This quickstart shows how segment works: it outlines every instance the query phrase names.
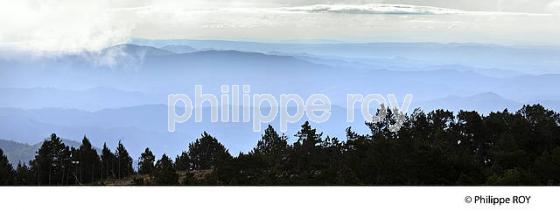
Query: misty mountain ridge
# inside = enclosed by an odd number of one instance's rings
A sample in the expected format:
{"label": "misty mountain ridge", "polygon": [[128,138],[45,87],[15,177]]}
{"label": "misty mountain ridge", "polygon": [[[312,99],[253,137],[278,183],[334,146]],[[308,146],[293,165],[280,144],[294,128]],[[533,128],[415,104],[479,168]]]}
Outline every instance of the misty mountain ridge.
{"label": "misty mountain ridge", "polygon": [[[456,96],[456,95],[434,100],[429,101],[422,103],[424,108],[427,110],[432,110],[440,108],[444,108],[452,111],[469,110],[478,111],[483,113],[487,113],[499,111],[503,111],[504,109],[513,110],[520,108],[523,104],[512,100],[506,99],[497,94],[490,92],[464,97]],[[440,105],[446,105],[443,107]]]}
{"label": "misty mountain ridge", "polygon": [[[11,108],[0,108],[0,133],[6,139],[18,140],[33,144],[54,132],[63,137],[75,140],[81,139],[85,133],[95,146],[101,146],[105,141],[112,147],[121,140],[130,152],[138,154],[146,147],[150,147],[156,154],[166,153],[174,155],[184,150],[188,143],[192,142],[205,130],[219,139],[223,143],[234,153],[248,151],[260,137],[262,132],[252,132],[252,122],[243,123],[221,122],[214,123],[210,122],[210,107],[203,107],[203,121],[197,124],[192,120],[178,125],[175,133],[168,133],[167,128],[167,106],[163,104],[157,105],[147,105],[89,111],[70,109],[59,109],[55,108],[26,110]],[[461,110],[471,111],[476,110],[486,115],[491,112],[502,111],[506,109],[513,111],[519,110],[523,104],[502,97],[494,93],[481,93],[476,95],[463,97],[457,96],[450,96],[436,100],[424,102],[414,101],[408,112],[412,112],[417,106],[427,112],[436,109],[443,109],[457,112]],[[352,123],[346,123],[346,109],[342,107],[332,106],[330,121],[318,124],[313,123],[314,127],[328,135],[341,138],[345,137],[344,129],[350,126],[357,132],[368,133],[361,116],[360,107],[356,108],[356,121]],[[304,118],[297,123],[289,124],[287,134],[291,141],[294,141],[293,136],[299,127],[306,119]],[[560,104],[544,104],[546,108],[559,109]],[[274,127],[279,128],[278,117],[271,123]],[[289,112],[294,114],[294,107],[289,107]],[[375,113],[375,107],[372,107],[371,113]],[[181,107],[176,109],[181,113]],[[530,104],[539,102],[526,102]]]}
{"label": "misty mountain ridge", "polygon": [[217,40],[157,40],[133,39],[130,43],[158,47],[170,44],[175,45],[186,45],[198,49],[233,50],[256,52],[280,52],[294,54],[307,54],[319,56],[335,56],[349,58],[392,58],[399,57],[419,60],[434,64],[457,64],[485,68],[495,68],[510,69],[526,73],[540,74],[556,72],[560,64],[560,47],[554,46],[507,46],[491,44],[469,43],[393,43],[389,42],[367,43],[271,43]]}
{"label": "misty mountain ridge", "polygon": [[[297,94],[305,98],[311,94],[319,93],[326,94],[334,105],[331,121],[314,126],[332,136],[345,137],[345,127],[351,126],[357,130],[367,130],[362,121],[351,124],[346,124],[346,94],[395,94],[400,104],[405,94],[414,94],[413,106],[425,109],[473,110],[485,113],[504,109],[518,110],[522,104],[541,103],[547,107],[557,109],[560,101],[557,85],[560,81],[560,74],[544,74],[557,67],[557,48],[539,48],[470,44],[403,43],[376,43],[358,44],[352,43],[316,44],[257,43],[206,41],[162,42],[158,44],[140,43],[118,45],[96,52],[86,52],[40,57],[29,59],[25,56],[13,55],[16,59],[4,57],[0,58],[0,98],[6,99],[0,102],[0,138],[16,140],[34,145],[53,132],[75,141],[87,134],[94,145],[99,146],[106,142],[113,145],[121,140],[134,155],[148,146],[156,153],[166,152],[173,155],[183,150],[205,130],[214,135],[234,152],[247,151],[259,139],[261,134],[252,132],[251,123],[188,123],[179,125],[176,133],[167,133],[167,94],[180,93],[194,97],[194,85],[203,85],[203,93],[220,95],[220,85],[251,85],[251,94],[267,93],[277,97],[283,94]],[[289,125],[287,135],[291,138],[302,122]],[[271,123],[277,127],[278,121]]]}
{"label": "misty mountain ridge", "polygon": [[[19,163],[29,165],[28,162],[34,159],[36,153],[42,145],[42,142],[31,145],[31,144],[22,143],[15,141],[4,140],[0,139],[0,147],[3,151],[12,165],[15,166]],[[70,140],[64,139],[61,141],[66,145],[70,147],[79,148],[82,143]]]}
{"label": "misty mountain ridge", "polygon": [[462,65],[480,68],[491,68],[510,69],[516,71],[533,74],[554,73],[560,63],[560,48],[554,47],[528,46],[508,46],[468,43],[451,43],[447,44],[439,43],[342,43],[320,44],[290,43],[266,43],[208,40],[134,40],[130,43],[118,45],[106,48],[97,53],[93,52],[84,52],[88,58],[97,56],[107,59],[113,59],[117,56],[129,55],[133,57],[160,56],[206,51],[231,51],[265,53],[272,55],[312,55],[320,57],[335,57],[358,60],[385,59],[392,59],[399,58],[420,61],[434,65]]}
{"label": "misty mountain ridge", "polygon": [[[118,90],[130,90],[135,93],[127,93],[116,91],[99,92],[61,93],[66,91],[48,91],[42,92],[31,90],[6,90],[0,94],[8,100],[0,105],[6,107],[41,108],[32,104],[47,107],[58,107],[94,110],[165,102],[167,93],[192,93],[192,87],[196,84],[202,85],[210,92],[216,93],[221,84],[249,84],[257,91],[278,95],[282,93],[297,93],[304,96],[313,93],[329,93],[337,105],[345,105],[345,93],[393,93],[399,95],[413,93],[421,101],[433,100],[451,95],[472,95],[484,92],[491,92],[522,102],[533,99],[554,100],[560,99],[559,94],[553,90],[560,79],[560,75],[521,75],[517,72],[503,69],[484,69],[461,65],[441,65],[432,66],[421,61],[398,57],[387,60],[383,59],[365,60],[353,59],[339,60],[343,57],[328,57],[324,58],[308,54],[291,56],[287,54],[279,55],[231,50],[210,50],[179,54],[153,47],[127,44],[112,47],[103,52],[120,51],[134,59],[122,61],[116,60],[112,69],[85,62],[86,60],[75,60],[78,56],[60,57],[53,61],[17,64],[12,62],[4,63],[6,69],[0,72],[6,76],[0,80],[7,87],[35,88],[40,86],[72,91],[105,87]],[[305,84],[305,88],[299,87],[292,84]],[[327,88],[323,81],[330,85]],[[123,72],[118,69],[125,68]]]}
{"label": "misty mountain ridge", "polygon": [[173,52],[178,54],[185,53],[191,53],[197,51],[199,51],[198,50],[189,46],[183,45],[167,45],[160,48],[162,49]]}

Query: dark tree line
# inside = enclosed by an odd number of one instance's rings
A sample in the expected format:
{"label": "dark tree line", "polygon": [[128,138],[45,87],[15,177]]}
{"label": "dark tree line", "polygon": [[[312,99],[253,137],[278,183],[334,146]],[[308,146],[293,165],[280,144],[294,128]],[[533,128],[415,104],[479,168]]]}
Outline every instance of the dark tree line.
{"label": "dark tree line", "polygon": [[[81,146],[77,149],[66,146],[56,134],[52,134],[51,137],[43,142],[40,148],[36,153],[35,158],[27,164],[18,163],[15,170],[8,164],[4,166],[4,161],[8,161],[0,150],[0,162],[3,166],[0,169],[0,182],[5,185],[45,185],[49,186],[60,185],[75,185],[94,184],[105,179],[111,178],[120,179],[134,174],[132,166],[132,159],[122,144],[120,142],[117,149],[114,154],[104,145],[101,157],[93,147],[87,137],[83,138]],[[3,174],[4,171],[8,173]]]}
{"label": "dark tree line", "polygon": [[461,111],[456,115],[446,110],[438,110],[427,113],[419,110],[404,116],[402,127],[397,131],[390,130],[398,115],[386,109],[387,118],[381,121],[365,123],[370,130],[370,134],[359,134],[347,127],[345,141],[323,135],[306,122],[295,136],[295,141],[291,145],[287,136],[279,134],[270,125],[251,151],[234,157],[217,139],[206,133],[188,145],[188,149],[173,160],[165,154],[158,160],[148,148],[139,156],[138,172],[134,172],[131,157],[120,142],[114,154],[104,144],[100,157],[85,136],[79,149],[67,148],[55,134],[45,141],[29,165],[19,163],[14,170],[0,149],[0,185],[56,185],[101,184],[108,179],[121,179],[134,177],[134,184],[141,185],[380,185],[560,185],[560,115],[539,105],[526,106],[514,113],[508,111],[494,112],[484,116],[472,111]]}

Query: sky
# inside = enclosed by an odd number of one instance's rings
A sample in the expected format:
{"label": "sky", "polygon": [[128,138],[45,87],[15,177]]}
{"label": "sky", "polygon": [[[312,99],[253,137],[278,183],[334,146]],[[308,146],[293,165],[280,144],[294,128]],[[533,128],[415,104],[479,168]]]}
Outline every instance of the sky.
{"label": "sky", "polygon": [[98,50],[109,46],[126,42],[133,38],[160,39],[209,39],[278,42],[294,41],[381,42],[469,42],[514,45],[560,45],[560,0],[350,0],[172,0],[127,0],[121,1],[99,0],[95,1],[79,0],[20,0],[16,1],[0,0],[0,46],[45,51],[67,51]]}

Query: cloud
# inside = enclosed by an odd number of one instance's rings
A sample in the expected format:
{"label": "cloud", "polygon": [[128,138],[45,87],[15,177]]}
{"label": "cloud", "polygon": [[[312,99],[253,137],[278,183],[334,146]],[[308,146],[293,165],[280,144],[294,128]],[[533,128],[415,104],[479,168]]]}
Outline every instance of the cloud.
{"label": "cloud", "polygon": [[355,14],[384,14],[407,15],[429,15],[452,14],[464,13],[463,11],[459,10],[426,6],[407,5],[399,4],[374,4],[352,5],[335,4],[335,5],[320,4],[314,5],[295,7],[280,8],[287,11],[303,12],[318,13],[332,13]]}
{"label": "cloud", "polygon": [[550,11],[559,12],[560,12],[560,0],[556,0],[551,2],[547,5],[547,7]]}
{"label": "cloud", "polygon": [[438,7],[400,4],[383,4],[377,3],[375,4],[322,4],[303,6],[278,8],[280,10],[296,12],[319,13],[329,13],[352,14],[362,14],[385,15],[524,15],[545,16],[551,14],[515,12],[491,11],[470,11]]}
{"label": "cloud", "polygon": [[96,2],[64,0],[59,1],[45,0],[24,0],[2,5],[0,8],[0,43],[4,46],[12,46],[26,50],[37,51],[75,52],[85,50],[96,50],[101,49],[109,45],[126,42],[130,34],[136,23],[119,18],[123,12],[114,12],[118,9],[124,8],[129,5],[121,4],[114,4],[106,0],[94,1]]}
{"label": "cloud", "polygon": [[[313,40],[322,39],[352,41],[395,41],[480,42],[501,41],[509,37],[515,41],[531,42],[536,41],[557,43],[560,30],[557,26],[559,16],[549,14],[523,13],[518,10],[484,11],[447,4],[435,4],[433,0],[430,6],[413,5],[415,0],[386,0],[382,2],[395,2],[395,4],[358,4],[362,0],[332,0],[340,4],[313,4],[321,0],[305,0],[301,2],[265,5],[239,2],[256,0],[191,0],[187,1],[169,0],[161,1],[141,0],[125,0],[116,2],[109,0],[90,1],[86,0],[22,0],[8,3],[0,3],[0,48],[7,46],[26,50],[67,52],[94,51],[118,44],[126,43],[131,38],[164,39],[213,39],[267,41],[292,40]],[[559,11],[560,0],[548,0],[548,8],[546,12]],[[220,5],[218,1],[228,2]],[[111,64],[110,59],[104,62]],[[265,0],[268,2],[281,0]]]}

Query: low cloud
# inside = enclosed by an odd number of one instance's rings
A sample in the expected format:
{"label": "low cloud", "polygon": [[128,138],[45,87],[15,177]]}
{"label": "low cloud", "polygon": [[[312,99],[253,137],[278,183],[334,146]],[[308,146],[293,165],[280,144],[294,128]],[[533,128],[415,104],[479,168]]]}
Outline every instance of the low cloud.
{"label": "low cloud", "polygon": [[[546,16],[551,14],[541,13],[508,12],[498,11],[470,11],[438,7],[400,4],[357,4],[353,5],[345,4],[316,4],[318,5],[313,5],[293,7],[284,7],[279,9],[285,11],[315,13],[327,13],[350,14],[361,14],[384,15],[519,15],[542,16]],[[560,9],[560,0],[556,0],[558,1],[551,3],[550,7],[558,6]]]}
{"label": "low cloud", "polygon": [[322,13],[332,13],[355,14],[383,14],[406,15],[434,15],[451,14],[455,14],[466,13],[463,11],[459,10],[435,7],[427,6],[406,5],[398,4],[375,4],[353,5],[343,5],[339,4],[333,5],[320,4],[318,5],[314,5],[295,7],[291,7],[281,8],[282,10],[299,12]]}
{"label": "low cloud", "polygon": [[0,47],[7,46],[33,51],[76,52],[86,50],[98,50],[110,45],[126,42],[129,38],[134,27],[135,23],[131,21],[121,19],[123,12],[117,10],[124,6],[129,6],[124,4],[114,5],[107,0],[103,0],[92,2],[64,0],[58,1],[41,1],[23,0],[0,6],[0,26],[3,28],[0,31]]}
{"label": "low cloud", "polygon": [[[492,42],[535,42],[558,43],[558,15],[552,14],[560,11],[560,0],[550,0],[545,4],[541,4],[541,10],[523,10],[536,13],[524,13],[510,9],[481,11],[485,8],[467,8],[445,4],[431,4],[437,6],[425,6],[415,5],[410,1],[401,1],[397,4],[382,3],[368,4],[351,4],[359,1],[333,1],[341,4],[312,4],[320,0],[307,1],[290,4],[255,5],[229,2],[223,5],[206,4],[207,0],[174,1],[124,0],[118,3],[108,0],[91,1],[83,0],[22,0],[0,6],[0,51],[6,47],[35,51],[75,52],[88,51],[99,51],[107,47],[128,42],[133,37],[153,39],[221,39],[271,41],[301,39],[308,40],[381,41]],[[109,65],[113,64],[113,56],[99,62]]]}
{"label": "low cloud", "polygon": [[549,11],[560,12],[560,0],[556,0],[551,2],[547,5],[547,9],[551,10]]}

